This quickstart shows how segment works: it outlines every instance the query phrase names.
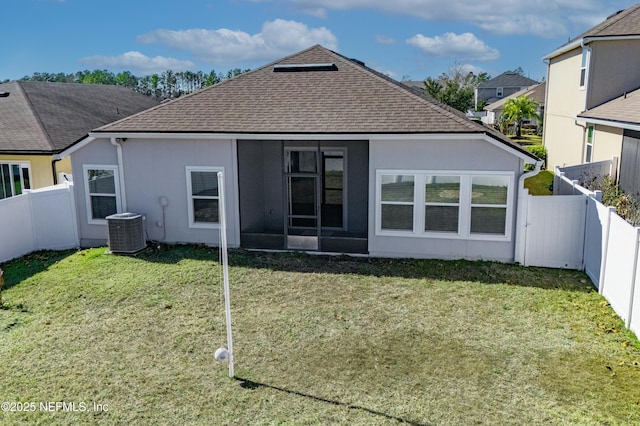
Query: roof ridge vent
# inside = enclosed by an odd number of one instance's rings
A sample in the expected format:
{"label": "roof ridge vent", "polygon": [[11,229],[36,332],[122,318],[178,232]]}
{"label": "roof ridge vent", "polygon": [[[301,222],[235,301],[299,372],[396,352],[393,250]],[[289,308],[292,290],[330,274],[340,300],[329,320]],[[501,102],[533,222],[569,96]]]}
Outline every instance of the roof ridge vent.
{"label": "roof ridge vent", "polygon": [[8,97],[10,94],[10,92],[0,92],[0,98],[4,97]]}
{"label": "roof ridge vent", "polygon": [[607,16],[606,20],[610,20],[609,19],[616,16],[621,13],[625,11],[625,9],[621,9],[623,10],[620,10],[611,14],[612,15]]}
{"label": "roof ridge vent", "polygon": [[310,64],[278,64],[274,65],[273,70],[275,72],[297,72],[320,71],[337,71],[338,69],[335,63],[314,63]]}

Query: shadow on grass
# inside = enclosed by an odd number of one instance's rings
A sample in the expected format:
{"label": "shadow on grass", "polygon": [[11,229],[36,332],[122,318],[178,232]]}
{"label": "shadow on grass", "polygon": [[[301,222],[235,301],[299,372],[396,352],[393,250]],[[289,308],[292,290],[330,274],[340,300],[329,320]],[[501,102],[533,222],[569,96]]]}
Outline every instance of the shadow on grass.
{"label": "shadow on grass", "polygon": [[26,279],[31,277],[36,274],[44,271],[57,262],[66,258],[76,253],[76,250],[53,251],[48,250],[31,253],[22,257],[5,263],[0,265],[4,271],[4,283],[2,290],[8,289],[12,287]]}
{"label": "shadow on grass", "polygon": [[560,289],[572,291],[587,292],[595,290],[587,275],[580,271],[532,267],[525,267],[518,265],[484,261],[413,259],[393,259],[322,255],[314,255],[298,252],[286,252],[280,253],[234,250],[229,255],[230,266],[252,268],[262,268],[277,271],[327,274],[351,274],[381,277],[393,277],[413,279],[426,279],[442,281],[461,281],[478,282],[486,284],[505,284],[548,289]]}
{"label": "shadow on grass", "polygon": [[391,415],[364,407],[333,400],[312,395],[292,390],[250,380],[239,377],[234,378],[239,381],[242,388],[250,390],[254,390],[260,388],[265,388],[293,395],[310,399],[316,401],[355,410],[360,410],[374,415],[383,417],[390,420],[394,420],[403,423],[416,426],[426,426],[426,424],[417,422]]}

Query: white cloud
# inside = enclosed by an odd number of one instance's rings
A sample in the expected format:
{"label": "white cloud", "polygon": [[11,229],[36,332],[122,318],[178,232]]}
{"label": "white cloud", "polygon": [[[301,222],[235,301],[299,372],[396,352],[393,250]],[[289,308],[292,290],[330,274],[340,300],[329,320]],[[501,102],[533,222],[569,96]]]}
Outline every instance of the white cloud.
{"label": "white cloud", "polygon": [[137,51],[130,51],[118,56],[102,56],[98,55],[82,58],[80,61],[94,67],[100,67],[124,69],[140,73],[146,75],[156,73],[161,73],[167,70],[178,71],[182,71],[195,68],[194,62],[159,56],[153,57],[149,57]]}
{"label": "white cloud", "polygon": [[[348,1],[340,0],[279,0],[283,3],[289,3],[296,9],[303,11],[313,11],[314,16],[326,16],[326,10],[355,10],[372,9],[397,14],[407,15],[433,21],[467,22],[494,34],[534,35],[549,38],[568,35],[568,26],[572,28],[572,32],[580,32],[589,28],[578,26],[570,18],[577,15],[586,16],[602,16],[611,13],[615,7],[612,1],[604,2],[596,0],[535,0],[525,1],[503,0],[485,0],[473,3],[457,1],[427,0],[352,0]],[[247,0],[254,2],[261,2],[267,0]],[[618,4],[626,3],[620,0],[616,0]]]}
{"label": "white cloud", "polygon": [[418,34],[406,40],[407,44],[411,45],[417,48],[424,54],[428,56],[450,57],[461,60],[482,61],[493,61],[500,57],[499,51],[490,47],[471,33],[467,33],[457,34],[448,32],[441,36],[429,37]]}
{"label": "white cloud", "polygon": [[396,43],[396,40],[393,38],[387,37],[383,35],[376,35],[375,39],[378,44],[387,45],[391,45]]}
{"label": "white cloud", "polygon": [[300,22],[277,19],[273,21],[265,22],[260,33],[252,35],[243,31],[226,29],[190,29],[177,31],[160,29],[138,36],[137,41],[148,44],[159,43],[176,49],[188,51],[202,61],[214,65],[238,66],[242,64],[275,59],[298,51],[316,44],[320,44],[332,50],[337,50],[337,38],[325,27],[311,28]]}

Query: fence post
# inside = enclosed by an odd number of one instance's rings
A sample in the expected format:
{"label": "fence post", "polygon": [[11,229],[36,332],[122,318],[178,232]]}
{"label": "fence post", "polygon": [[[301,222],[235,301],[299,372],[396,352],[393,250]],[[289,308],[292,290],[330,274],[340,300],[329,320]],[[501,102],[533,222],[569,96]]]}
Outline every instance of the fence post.
{"label": "fence post", "polygon": [[629,299],[629,309],[625,326],[630,329],[632,319],[634,298],[637,275],[638,259],[640,247],[640,228],[636,227],[635,230],[636,234],[635,243],[635,250],[633,266],[631,286],[630,294]]}

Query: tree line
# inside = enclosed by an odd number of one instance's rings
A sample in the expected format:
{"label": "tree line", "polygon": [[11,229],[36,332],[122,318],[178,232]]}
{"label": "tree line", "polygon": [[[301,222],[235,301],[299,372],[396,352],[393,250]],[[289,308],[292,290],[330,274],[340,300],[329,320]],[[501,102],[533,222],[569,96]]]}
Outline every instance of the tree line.
{"label": "tree line", "polygon": [[[226,74],[212,70],[208,73],[201,71],[184,71],[176,72],[169,70],[159,74],[155,73],[150,75],[138,76],[129,71],[124,71],[117,73],[104,69],[99,69],[91,71],[87,70],[67,74],[63,73],[36,72],[29,76],[22,77],[19,81],[36,81],[66,83],[97,84],[118,85],[130,88],[138,92],[161,100],[179,97],[184,94],[192,93],[198,90],[236,76],[250,70],[235,68],[228,70]],[[3,83],[10,81],[6,79]]]}

